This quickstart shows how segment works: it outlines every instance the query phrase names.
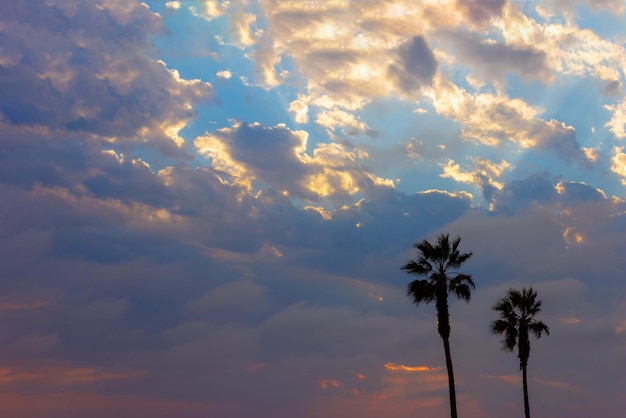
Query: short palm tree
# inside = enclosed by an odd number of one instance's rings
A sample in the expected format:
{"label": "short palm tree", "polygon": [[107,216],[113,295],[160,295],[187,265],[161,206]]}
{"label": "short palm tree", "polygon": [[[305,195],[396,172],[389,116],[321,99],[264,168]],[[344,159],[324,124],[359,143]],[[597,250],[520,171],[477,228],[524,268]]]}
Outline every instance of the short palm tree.
{"label": "short palm tree", "polygon": [[505,297],[497,301],[492,309],[500,314],[500,319],[493,321],[491,325],[491,333],[498,335],[503,335],[503,348],[508,351],[512,351],[517,345],[518,355],[523,376],[523,385],[525,417],[530,418],[527,381],[527,366],[530,349],[530,333],[534,334],[539,339],[544,332],[549,336],[549,327],[534,318],[541,310],[542,301],[537,299],[537,292],[531,287],[527,289],[524,288],[520,291],[513,289],[509,289]]}
{"label": "short palm tree", "polygon": [[419,258],[408,262],[401,268],[409,274],[416,276],[424,276],[426,279],[416,279],[408,284],[407,293],[413,300],[415,304],[435,302],[437,311],[438,327],[439,334],[443,340],[449,384],[449,393],[452,418],[457,418],[456,399],[453,368],[450,351],[449,339],[451,330],[448,305],[448,293],[466,301],[471,299],[471,290],[476,287],[470,275],[461,273],[456,270],[471,257],[472,253],[461,253],[459,249],[460,237],[455,238],[451,243],[448,234],[439,234],[435,246],[425,239],[414,244],[414,248],[419,251]]}

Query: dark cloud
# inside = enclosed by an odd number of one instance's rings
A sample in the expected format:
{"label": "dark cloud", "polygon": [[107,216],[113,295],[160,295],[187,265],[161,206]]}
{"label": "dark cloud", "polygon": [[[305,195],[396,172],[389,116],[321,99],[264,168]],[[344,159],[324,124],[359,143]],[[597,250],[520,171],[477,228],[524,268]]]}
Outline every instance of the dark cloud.
{"label": "dark cloud", "polygon": [[493,18],[501,16],[506,0],[457,0],[456,4],[459,9],[463,11],[463,12],[470,21],[477,24],[484,24]]}
{"label": "dark cloud", "polygon": [[559,11],[559,12],[570,16],[576,14],[576,6],[580,3],[586,3],[595,11],[601,11],[605,10],[617,15],[623,12],[623,3],[619,0],[584,0],[580,1],[576,0],[550,0],[547,4],[548,10]]}
{"label": "dark cloud", "polygon": [[511,181],[505,184],[501,190],[494,191],[491,195],[492,206],[496,212],[515,214],[535,205],[543,206],[552,204],[564,207],[591,202],[599,202],[606,201],[607,197],[602,191],[586,184],[572,181],[561,181],[551,176],[548,172],[542,171],[533,174],[524,179]]}
{"label": "dark cloud", "polygon": [[576,131],[574,128],[556,120],[552,119],[543,126],[537,126],[537,131],[531,131],[531,133],[536,139],[537,150],[549,150],[556,153],[559,157],[569,163],[575,162],[589,168],[595,163],[584,153],[577,139]]}
{"label": "dark cloud", "polygon": [[465,32],[443,32],[438,35],[451,44],[457,57],[465,64],[475,67],[483,74],[488,81],[503,81],[508,73],[517,73],[525,79],[536,78],[546,82],[552,76],[547,63],[547,53],[530,47],[518,47],[492,41],[488,42],[476,34]]}
{"label": "dark cloud", "polygon": [[504,212],[515,213],[522,209],[534,204],[548,204],[554,202],[557,196],[555,189],[555,181],[548,172],[537,172],[522,180],[515,180],[508,183],[499,191],[492,195],[492,200],[495,210]]}
{"label": "dark cloud", "polygon": [[[143,370],[146,376],[98,383],[98,393],[170,397],[183,401],[229,404],[231,408],[214,416],[230,417],[255,410],[261,416],[287,416],[311,408],[310,390],[326,396],[321,381],[337,381],[337,390],[358,389],[364,400],[388,390],[392,380],[404,375],[389,376],[384,363],[445,367],[436,331],[433,306],[414,308],[403,292],[409,278],[398,268],[413,255],[411,242],[444,230],[463,236],[463,248],[476,253],[466,270],[473,274],[479,287],[471,304],[452,303],[453,347],[459,378],[459,392],[483,400],[500,387],[480,374],[506,375],[518,372],[515,357],[499,351],[499,345],[485,331],[490,318],[489,306],[508,286],[537,281],[545,304],[546,319],[557,333],[533,346],[533,376],[546,380],[561,379],[584,388],[588,387],[582,376],[597,376],[593,367],[574,366],[575,352],[562,349],[595,328],[608,343],[584,343],[617,362],[620,340],[611,330],[620,324],[618,318],[603,319],[601,305],[592,293],[587,297],[583,286],[594,284],[614,288],[620,283],[619,269],[605,272],[601,282],[592,278],[600,263],[618,264],[622,254],[601,248],[588,266],[580,254],[598,245],[590,234],[584,247],[568,249],[561,235],[567,218],[557,219],[555,181],[545,174],[505,187],[518,216],[503,216],[470,209],[469,198],[440,192],[405,195],[386,189],[353,207],[336,211],[332,220],[323,220],[316,212],[298,209],[283,194],[267,189],[234,205],[240,191],[213,180],[214,174],[207,170],[171,169],[167,178],[172,208],[178,204],[190,223],[179,233],[165,225],[155,227],[159,234],[133,226],[116,230],[96,220],[82,238],[68,223],[42,245],[64,246],[66,254],[40,253],[31,245],[19,256],[3,260],[3,272],[21,275],[22,296],[47,303],[41,308],[12,313],[12,323],[6,333],[4,359],[68,361],[127,371]],[[622,248],[624,225],[616,229],[617,216],[601,216],[597,208],[576,214],[582,226],[590,216],[596,216],[596,230],[614,229],[615,248]],[[608,204],[607,200],[596,200],[585,186],[561,183],[566,195],[581,196],[561,202],[572,211],[580,206],[580,198],[588,204]],[[65,212],[69,223],[78,218],[67,204],[59,212],[54,201],[38,200],[41,214],[31,217],[30,228],[45,223],[46,213]],[[576,315],[590,322],[584,332],[575,332],[558,318]],[[89,254],[110,254],[105,247],[121,245],[123,257],[101,260]],[[8,222],[26,214],[7,211],[9,204],[3,200],[2,219]],[[547,210],[537,210],[516,202],[531,201],[534,193]],[[206,243],[195,251],[175,253],[188,241]],[[18,233],[2,238],[3,249],[18,244]],[[261,248],[265,241],[282,251],[281,257]],[[215,209],[216,204],[227,206],[232,197],[231,216]],[[24,350],[25,345],[38,340],[41,351]],[[556,410],[551,401],[544,401],[537,409]],[[126,175],[142,177],[145,172],[128,168]],[[607,206],[604,213],[612,215],[624,208]],[[550,283],[574,273],[577,280]],[[581,378],[567,378],[578,367]],[[444,390],[435,385],[428,393],[437,394]],[[102,213],[90,210],[92,218],[102,218]],[[35,236],[21,238],[32,244]],[[128,224],[131,218],[116,217]],[[14,187],[22,195],[31,193]],[[401,418],[403,411],[390,416]],[[241,216],[251,211],[255,217]]]}
{"label": "dark cloud", "polygon": [[561,181],[556,186],[556,190],[558,191],[560,200],[568,205],[576,202],[598,202],[606,199],[606,195],[602,191],[583,183],[568,181]]}
{"label": "dark cloud", "polygon": [[603,89],[602,88],[602,93],[610,97],[614,97],[619,96],[622,92],[622,83],[618,80],[612,80],[614,81],[607,82]]}
{"label": "dark cloud", "polygon": [[357,51],[330,49],[316,49],[307,54],[307,61],[309,64],[308,70],[317,72],[322,71],[337,71],[345,68],[351,64],[363,58],[363,54]]}
{"label": "dark cloud", "polygon": [[388,73],[391,78],[397,85],[400,90],[407,91],[412,91],[431,84],[433,78],[437,69],[437,61],[433,52],[423,36],[415,36],[400,47],[398,51],[398,62],[391,64],[388,69]]}
{"label": "dark cloud", "polygon": [[[221,139],[229,148],[230,157],[239,162],[244,164],[252,170],[257,178],[270,184],[276,185],[286,180],[297,183],[304,180],[306,168],[297,152],[304,153],[306,145],[306,138],[293,132],[284,126],[269,127],[258,124],[237,123],[233,129],[219,130],[213,133],[213,137]],[[277,164],[282,168],[278,172],[275,168]]]}

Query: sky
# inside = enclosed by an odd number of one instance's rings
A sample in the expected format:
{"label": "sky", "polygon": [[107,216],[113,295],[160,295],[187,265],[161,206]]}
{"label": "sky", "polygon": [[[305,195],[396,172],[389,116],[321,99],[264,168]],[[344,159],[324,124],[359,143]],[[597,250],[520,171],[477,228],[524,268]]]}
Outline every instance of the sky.
{"label": "sky", "polygon": [[0,415],[16,418],[130,417],[393,418],[449,416],[447,376],[434,305],[414,306],[405,293],[410,278],[399,268],[417,255],[413,243],[445,233],[462,238],[460,249],[474,254],[462,268],[477,284],[470,303],[451,300],[451,341],[459,414],[466,418],[497,418],[523,415],[522,383],[517,355],[502,350],[500,338],[489,333],[493,305],[509,288],[534,287],[544,305],[539,317],[552,333],[532,342],[529,366],[530,411],[543,417],[620,417],[626,407],[626,24],[626,3],[620,0],[151,1],[121,0],[43,0],[0,3]]}

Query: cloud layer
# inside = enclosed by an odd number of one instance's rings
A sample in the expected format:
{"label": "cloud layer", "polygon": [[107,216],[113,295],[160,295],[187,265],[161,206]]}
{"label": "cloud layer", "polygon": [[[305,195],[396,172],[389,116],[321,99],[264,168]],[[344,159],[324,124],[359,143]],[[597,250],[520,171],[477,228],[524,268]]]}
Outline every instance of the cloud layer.
{"label": "cloud layer", "polygon": [[471,303],[451,303],[452,347],[460,409],[467,417],[502,417],[522,411],[521,386],[515,356],[500,350],[498,339],[489,335],[490,307],[510,287],[535,286],[544,302],[543,318],[552,334],[534,343],[529,367],[532,409],[545,416],[616,416],[624,409],[623,374],[626,316],[623,281],[626,238],[624,87],[623,7],[616,3],[557,1],[521,8],[517,2],[494,1],[404,2],[179,2],[155,3],[63,0],[6,5],[0,15],[0,306],[0,412],[10,417],[321,417],[399,418],[420,413],[435,417],[448,415],[447,383],[434,306],[413,307],[404,292],[409,279],[399,268],[414,255],[412,242],[444,232],[462,236],[462,248],[475,253],[465,268],[478,284]]}

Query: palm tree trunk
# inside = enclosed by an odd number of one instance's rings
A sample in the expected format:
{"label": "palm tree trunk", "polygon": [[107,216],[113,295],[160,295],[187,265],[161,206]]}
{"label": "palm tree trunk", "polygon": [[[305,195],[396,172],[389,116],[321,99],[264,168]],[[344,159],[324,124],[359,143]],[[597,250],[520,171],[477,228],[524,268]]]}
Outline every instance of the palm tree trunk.
{"label": "palm tree trunk", "polygon": [[451,413],[451,418],[457,418],[456,399],[454,377],[453,369],[450,350],[449,339],[446,337],[442,337],[443,341],[446,360],[446,364],[448,376],[449,386],[449,393]]}
{"label": "palm tree trunk", "polygon": [[525,364],[522,366],[523,376],[523,384],[524,402],[525,414],[525,418],[530,418],[529,407],[528,389],[527,382],[527,367]]}

